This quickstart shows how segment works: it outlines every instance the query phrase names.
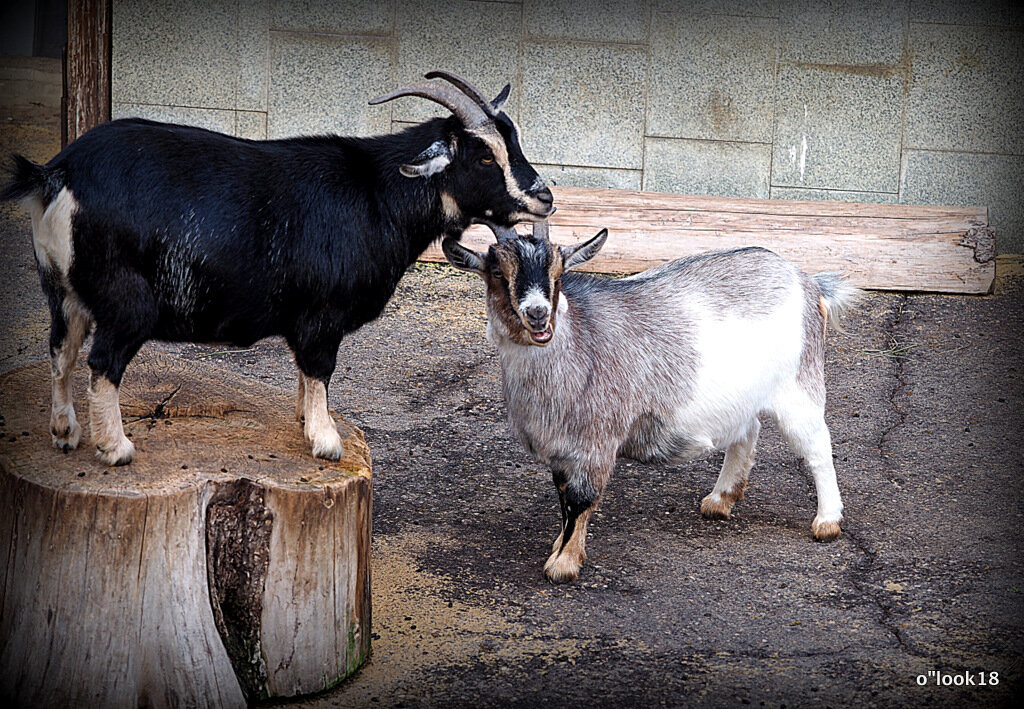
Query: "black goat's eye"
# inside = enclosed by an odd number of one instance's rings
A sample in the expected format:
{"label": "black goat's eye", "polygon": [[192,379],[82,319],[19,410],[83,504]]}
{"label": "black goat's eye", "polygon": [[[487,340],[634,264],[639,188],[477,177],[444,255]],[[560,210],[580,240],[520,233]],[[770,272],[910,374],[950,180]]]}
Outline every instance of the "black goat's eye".
{"label": "black goat's eye", "polygon": [[494,159],[492,156],[488,156],[480,159],[480,163],[484,165],[489,165],[494,163]]}

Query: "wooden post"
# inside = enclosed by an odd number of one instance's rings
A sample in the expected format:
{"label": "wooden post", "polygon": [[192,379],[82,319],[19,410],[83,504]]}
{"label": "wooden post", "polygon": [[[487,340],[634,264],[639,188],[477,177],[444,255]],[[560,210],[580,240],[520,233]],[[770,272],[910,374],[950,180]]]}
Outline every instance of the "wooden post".
{"label": "wooden post", "polygon": [[66,87],[64,125],[62,132],[62,146],[72,141],[91,128],[110,119],[111,111],[111,44],[112,0],[68,0],[68,33],[65,60]]}
{"label": "wooden post", "polygon": [[[87,441],[67,456],[51,447],[49,429],[49,366],[43,362],[0,375],[0,706],[245,707],[246,701],[323,691],[354,671],[367,658],[370,644],[370,590],[371,478],[369,452],[359,430],[339,421],[346,453],[337,464],[312,458],[289,397],[269,387],[170,358],[142,355],[128,367],[121,398],[126,431],[136,445],[136,461],[118,469],[101,465]],[[74,401],[85,424],[86,367],[78,368]]]}

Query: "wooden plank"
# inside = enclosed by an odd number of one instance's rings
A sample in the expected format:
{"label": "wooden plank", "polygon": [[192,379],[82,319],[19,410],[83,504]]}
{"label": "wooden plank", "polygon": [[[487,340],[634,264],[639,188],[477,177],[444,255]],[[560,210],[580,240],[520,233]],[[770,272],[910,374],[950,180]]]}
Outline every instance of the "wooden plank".
{"label": "wooden plank", "polygon": [[112,0],[71,0],[68,5],[68,35],[66,55],[66,87],[64,129],[62,133],[63,143],[71,142],[91,128],[110,119],[111,101],[111,40]]}
{"label": "wooden plank", "polygon": [[741,213],[689,212],[678,212],[662,210],[618,209],[597,210],[591,209],[568,212],[562,216],[562,208],[550,219],[553,226],[593,228],[595,232],[601,228],[652,231],[711,231],[720,233],[764,230],[814,234],[858,234],[883,238],[896,239],[944,233],[962,233],[972,228],[984,226],[985,222],[953,218],[923,218],[919,220],[889,220],[863,217],[853,218],[745,214]]}
{"label": "wooden plank", "polygon": [[[961,234],[941,234],[925,240],[897,240],[837,234],[819,235],[784,232],[691,232],[680,234],[637,231],[612,231],[602,252],[584,268],[596,272],[620,274],[634,273],[672,259],[712,250],[757,246],[768,248],[790,259],[807,272],[843,271],[857,287],[881,290],[901,290],[981,294],[990,292],[994,277],[994,262],[978,263],[973,258],[971,249],[959,245]],[[464,234],[462,242],[471,248],[485,252],[495,238],[487,228],[473,227]],[[562,245],[577,242],[593,235],[594,231],[551,226],[552,242]],[[439,245],[433,245],[421,258],[428,261],[445,261]]]}
{"label": "wooden plank", "polygon": [[[980,245],[960,243],[971,229],[987,233],[987,208],[766,200],[667,194],[608,189],[554,188],[557,211],[550,220],[551,241],[562,245],[587,239],[602,228],[609,228],[609,239],[600,255],[586,266],[587,270],[617,274],[634,273],[672,259],[712,250],[762,245],[792,260],[807,272],[843,271],[857,286],[870,289],[968,293],[989,293],[994,283],[995,263]],[[462,238],[463,244],[484,252],[495,239],[487,228],[475,225]],[[444,261],[438,244],[424,253],[423,260]],[[525,224],[517,229],[527,234],[531,227]]]}
{"label": "wooden plank", "polygon": [[787,215],[814,215],[843,217],[874,216],[896,219],[918,219],[925,216],[970,215],[987,222],[987,207],[961,207],[825,201],[774,200],[666,193],[613,189],[565,187],[551,187],[559,211],[564,206],[571,209],[584,205],[604,207],[625,206],[662,207],[667,209]]}
{"label": "wooden plank", "polygon": [[930,206],[745,199],[682,195],[605,189],[555,188],[557,211],[551,219],[552,224],[580,224],[595,223],[603,217],[610,222],[623,221],[623,228],[635,228],[635,220],[647,225],[671,225],[688,228],[766,227],[787,228],[796,230],[828,227],[848,233],[873,232],[889,235],[896,233],[941,233],[963,231],[988,224],[987,208],[974,207],[936,207]]}

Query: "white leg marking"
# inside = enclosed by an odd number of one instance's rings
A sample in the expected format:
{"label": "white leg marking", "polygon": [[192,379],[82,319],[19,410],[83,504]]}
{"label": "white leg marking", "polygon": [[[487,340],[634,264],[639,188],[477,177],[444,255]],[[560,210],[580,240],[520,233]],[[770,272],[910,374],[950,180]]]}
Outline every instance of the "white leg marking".
{"label": "white leg marking", "polygon": [[52,408],[50,421],[52,441],[54,446],[65,451],[73,450],[79,445],[82,431],[74,410],[71,387],[74,367],[91,319],[87,311],[73,295],[67,295],[63,307],[65,321],[67,325],[67,333],[59,350],[51,355]]}
{"label": "white leg marking", "polygon": [[89,393],[91,437],[97,448],[97,456],[108,465],[123,465],[131,462],[134,455],[134,445],[124,434],[119,404],[119,388],[104,376],[93,375],[90,379]]}
{"label": "white leg marking", "polygon": [[327,404],[326,387],[320,380],[307,376],[304,388],[305,436],[312,444],[312,452],[315,457],[331,460],[339,460],[343,453],[343,444],[335,422],[329,412]]}
{"label": "white leg marking", "polygon": [[[544,566],[544,573],[546,578],[553,583],[565,583],[575,581],[578,577],[579,571],[587,557],[585,548],[588,523],[594,508],[590,507],[576,518],[574,529],[566,529],[555,541],[552,553]],[[572,535],[563,548],[561,544],[565,532]]]}
{"label": "white leg marking", "polygon": [[722,468],[712,492],[702,500],[701,512],[704,517],[711,519],[725,519],[729,518],[733,504],[743,498],[751,469],[754,463],[754,452],[760,429],[760,422],[755,417],[749,426],[743,438],[727,448]]}
{"label": "white leg marking", "polygon": [[774,404],[774,413],[784,436],[792,449],[804,459],[814,478],[817,496],[817,514],[812,523],[812,531],[816,539],[827,541],[839,536],[843,507],[832,458],[831,436],[824,420],[824,407],[814,403],[795,381],[778,395]]}

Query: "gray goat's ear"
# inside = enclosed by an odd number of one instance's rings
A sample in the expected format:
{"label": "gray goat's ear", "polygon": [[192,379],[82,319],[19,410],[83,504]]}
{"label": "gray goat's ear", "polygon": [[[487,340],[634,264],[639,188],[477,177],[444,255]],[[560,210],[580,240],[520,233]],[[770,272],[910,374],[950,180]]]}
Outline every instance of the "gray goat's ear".
{"label": "gray goat's ear", "polygon": [[491,106],[495,112],[501,111],[503,107],[509,98],[511,86],[510,84],[506,84],[504,88],[499,93],[496,98],[491,101]]}
{"label": "gray goat's ear", "polygon": [[447,237],[442,242],[442,249],[447,259],[451,265],[458,269],[483,275],[485,269],[485,260],[483,255],[461,245],[457,239],[452,237]]}
{"label": "gray goat's ear", "polygon": [[563,266],[564,270],[570,270],[580,266],[594,258],[603,246],[607,238],[608,233],[607,229],[603,229],[589,240],[574,245],[563,247],[559,247],[563,258]]}
{"label": "gray goat's ear", "polygon": [[399,170],[402,175],[410,178],[421,177],[429,177],[442,171],[451,163],[452,159],[451,151],[445,142],[440,140],[433,143],[416,157],[411,163],[401,165]]}

